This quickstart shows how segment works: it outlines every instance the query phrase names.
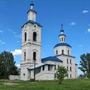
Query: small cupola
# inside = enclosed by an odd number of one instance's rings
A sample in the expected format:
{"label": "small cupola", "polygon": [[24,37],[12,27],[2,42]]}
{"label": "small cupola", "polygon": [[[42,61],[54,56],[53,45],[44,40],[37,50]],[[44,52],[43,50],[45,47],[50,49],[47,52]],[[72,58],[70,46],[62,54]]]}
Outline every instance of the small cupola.
{"label": "small cupola", "polygon": [[36,20],[37,13],[34,6],[35,6],[33,0],[30,5],[30,8],[27,13],[28,15],[28,22],[30,20],[35,22]]}
{"label": "small cupola", "polygon": [[66,36],[64,32],[63,25],[62,23],[61,26],[59,38],[61,43],[65,43]]}

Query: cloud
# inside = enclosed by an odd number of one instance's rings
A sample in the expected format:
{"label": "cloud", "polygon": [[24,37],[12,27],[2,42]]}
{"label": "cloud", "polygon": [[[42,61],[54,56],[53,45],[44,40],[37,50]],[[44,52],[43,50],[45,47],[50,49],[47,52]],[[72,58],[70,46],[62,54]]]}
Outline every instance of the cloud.
{"label": "cloud", "polygon": [[84,14],[85,14],[89,12],[87,9],[86,9],[81,12]]}
{"label": "cloud", "polygon": [[0,44],[3,45],[7,44],[3,41],[1,40],[0,40]]}
{"label": "cloud", "polygon": [[1,31],[0,29],[0,33],[3,33],[2,29]]}
{"label": "cloud", "polygon": [[90,32],[90,28],[88,28],[88,32]]}
{"label": "cloud", "polygon": [[81,48],[83,48],[83,45],[81,44],[78,46]]}
{"label": "cloud", "polygon": [[20,64],[16,64],[17,67],[20,68]]}
{"label": "cloud", "polygon": [[71,22],[70,24],[71,26],[75,26],[77,24],[75,22]]}
{"label": "cloud", "polygon": [[16,50],[10,52],[15,56],[18,56],[22,54],[22,53],[21,49],[14,49]]}
{"label": "cloud", "polygon": [[17,41],[17,43],[20,43],[20,41]]}

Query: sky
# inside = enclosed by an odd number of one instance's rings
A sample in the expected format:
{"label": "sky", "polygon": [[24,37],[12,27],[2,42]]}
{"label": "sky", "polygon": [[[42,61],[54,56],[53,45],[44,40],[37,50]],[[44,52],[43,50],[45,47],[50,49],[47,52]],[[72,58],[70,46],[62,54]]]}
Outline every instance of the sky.
{"label": "sky", "polygon": [[[41,58],[54,55],[53,50],[54,45],[60,42],[58,38],[58,36],[60,33],[60,25],[62,24],[64,25],[64,29],[67,36],[67,38],[66,42],[70,44],[72,47],[72,52],[74,57],[75,55],[77,64],[79,64],[80,60],[80,55],[82,55],[84,53],[90,53],[90,14],[90,0],[34,0],[35,6],[35,8],[38,14],[37,15],[37,22],[39,23],[43,26],[42,31],[42,53]],[[26,21],[27,23],[27,12],[30,7],[30,4],[31,0],[0,0],[0,52],[4,51],[8,51],[12,52],[15,58],[16,64],[19,65],[21,61],[21,34],[22,32],[21,27]],[[80,71],[79,72],[80,74]]]}

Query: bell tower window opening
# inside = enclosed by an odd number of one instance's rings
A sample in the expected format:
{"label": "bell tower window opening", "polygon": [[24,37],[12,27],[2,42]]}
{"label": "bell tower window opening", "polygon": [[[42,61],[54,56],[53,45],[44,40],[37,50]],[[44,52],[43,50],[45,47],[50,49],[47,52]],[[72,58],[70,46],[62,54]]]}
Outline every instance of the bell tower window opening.
{"label": "bell tower window opening", "polygon": [[37,41],[37,33],[35,32],[33,32],[33,41]]}
{"label": "bell tower window opening", "polygon": [[64,54],[64,50],[62,50],[62,54]]}
{"label": "bell tower window opening", "polygon": [[24,61],[26,61],[26,52],[24,52]]}
{"label": "bell tower window opening", "polygon": [[62,37],[62,41],[63,43],[63,39]]}
{"label": "bell tower window opening", "polygon": [[36,61],[36,52],[33,52],[33,60]]}
{"label": "bell tower window opening", "polygon": [[27,33],[25,31],[24,36],[24,40],[26,43],[27,37]]}
{"label": "bell tower window opening", "polygon": [[62,38],[62,42],[64,42],[64,38]]}

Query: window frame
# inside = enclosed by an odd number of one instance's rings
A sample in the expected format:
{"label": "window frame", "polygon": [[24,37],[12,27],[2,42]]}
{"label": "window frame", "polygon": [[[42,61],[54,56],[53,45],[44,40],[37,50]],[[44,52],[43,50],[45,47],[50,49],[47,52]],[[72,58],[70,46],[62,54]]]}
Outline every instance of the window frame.
{"label": "window frame", "polygon": [[27,39],[27,32],[24,32],[24,40],[26,43]]}
{"label": "window frame", "polygon": [[33,55],[33,60],[36,61],[37,59],[37,54],[34,50]]}
{"label": "window frame", "polygon": [[33,41],[36,42],[37,40],[37,32],[33,32]]}
{"label": "window frame", "polygon": [[64,54],[64,50],[62,50],[62,56]]}

